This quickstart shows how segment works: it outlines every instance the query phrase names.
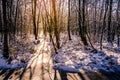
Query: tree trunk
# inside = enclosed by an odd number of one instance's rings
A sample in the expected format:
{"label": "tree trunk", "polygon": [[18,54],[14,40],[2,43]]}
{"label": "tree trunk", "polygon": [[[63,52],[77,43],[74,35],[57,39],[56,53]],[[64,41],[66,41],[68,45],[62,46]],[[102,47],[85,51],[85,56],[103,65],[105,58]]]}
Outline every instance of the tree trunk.
{"label": "tree trunk", "polygon": [[[2,13],[1,9],[2,10],[0,5],[0,42],[2,42],[3,38],[3,30],[2,17]],[[1,5],[1,0],[0,3]]]}
{"label": "tree trunk", "polygon": [[68,0],[68,29],[67,27],[68,31],[68,35],[70,41],[71,40],[70,29],[70,0]]}
{"label": "tree trunk", "polygon": [[107,39],[108,43],[112,43],[112,39],[111,38],[112,35],[111,32],[112,34],[111,29],[111,22],[112,10],[112,4],[113,0],[109,0],[109,8],[108,21],[108,38]]}
{"label": "tree trunk", "polygon": [[116,16],[117,26],[117,45],[119,49],[120,47],[120,22],[119,24],[120,20],[120,16],[119,12],[120,8],[120,0],[118,0],[117,8],[116,12]]}
{"label": "tree trunk", "polygon": [[6,59],[7,58],[9,57],[8,44],[8,29],[7,25],[6,12],[6,6],[7,0],[2,0],[2,4],[3,12],[3,17],[4,31],[4,42],[3,55]]}
{"label": "tree trunk", "polygon": [[36,7],[37,1],[36,0],[32,0],[32,7],[33,19],[33,24],[34,28],[33,26],[33,31],[36,41],[37,39],[37,35],[38,37],[37,30],[36,17]]}
{"label": "tree trunk", "polygon": [[[85,0],[83,0],[82,11],[82,15],[81,17],[80,10],[81,12],[80,6],[81,8],[81,2],[80,1],[82,0],[79,0],[79,10],[78,15],[79,29],[80,29],[79,32],[80,36],[82,41],[85,46],[88,46],[88,44],[86,36],[87,32],[87,28],[85,24]],[[82,21],[82,22],[81,23],[81,21]],[[81,26],[81,24],[82,24],[82,25]]]}
{"label": "tree trunk", "polygon": [[102,42],[104,30],[106,26],[106,22],[105,22],[108,9],[108,1],[106,0],[105,7],[105,11],[103,19],[102,28],[100,41],[100,48],[102,51]]}
{"label": "tree trunk", "polygon": [[56,45],[59,50],[60,47],[60,42],[59,44],[60,40],[60,37],[57,23],[57,19],[56,6],[56,1],[54,0],[52,0],[52,6],[53,18],[54,24],[53,22],[54,29],[54,33],[56,40]]}

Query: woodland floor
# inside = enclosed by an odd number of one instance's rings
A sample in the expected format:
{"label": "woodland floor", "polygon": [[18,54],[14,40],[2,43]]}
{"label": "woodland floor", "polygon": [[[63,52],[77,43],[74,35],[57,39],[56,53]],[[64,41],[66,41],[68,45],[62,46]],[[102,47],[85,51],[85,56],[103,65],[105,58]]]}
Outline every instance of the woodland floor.
{"label": "woodland floor", "polygon": [[[120,80],[120,72],[107,72],[103,71],[91,72],[85,72],[84,70],[80,70],[80,71],[76,73],[72,73],[72,72],[70,73],[62,71],[57,71],[59,70],[55,71],[53,68],[53,65],[51,56],[52,56],[50,51],[47,51],[51,49],[47,44],[48,44],[43,38],[42,41],[40,40],[41,43],[39,45],[35,45],[37,46],[36,49],[37,49],[36,54],[35,52],[33,56],[30,60],[25,68],[15,69],[10,69],[12,70],[6,69],[4,69],[0,70],[0,80],[62,80],[60,79],[65,80]],[[60,75],[61,72],[61,77]],[[67,74],[67,78],[66,76]]]}
{"label": "woodland floor", "polygon": [[[23,69],[23,68],[15,70],[14,69],[12,70],[1,70],[0,73],[0,80],[61,80],[60,76],[58,71],[55,72],[52,68],[52,61],[51,61],[49,53],[45,53],[39,54],[41,53],[36,53],[36,55],[31,59],[29,63],[26,67],[26,68]],[[92,73],[94,72],[89,73],[83,72],[85,71],[80,71],[80,73],[67,73],[67,78],[63,78],[64,77],[64,74],[62,77],[63,79],[63,80],[67,80],[68,78],[68,80],[120,80],[120,73],[114,73],[98,72]],[[62,74],[65,73],[64,71]],[[40,51],[42,51],[41,48]],[[57,75],[55,75],[56,73],[57,73]]]}

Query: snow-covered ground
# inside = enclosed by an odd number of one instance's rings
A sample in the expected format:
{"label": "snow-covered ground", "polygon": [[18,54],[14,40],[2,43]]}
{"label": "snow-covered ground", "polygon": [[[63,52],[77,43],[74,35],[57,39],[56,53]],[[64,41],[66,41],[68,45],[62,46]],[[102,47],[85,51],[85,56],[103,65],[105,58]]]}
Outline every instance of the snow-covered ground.
{"label": "snow-covered ground", "polygon": [[14,69],[24,67],[26,66],[28,62],[36,51],[35,50],[34,38],[33,40],[34,37],[33,36],[29,36],[29,38],[25,39],[27,38],[22,39],[21,37],[16,37],[16,39],[12,41],[10,41],[9,46],[9,58],[7,59],[6,60],[3,56],[2,48],[3,50],[2,41],[0,44],[1,44],[0,47],[0,69]]}
{"label": "snow-covered ground", "polygon": [[29,34],[29,38],[22,40],[18,37],[16,38],[16,42],[11,42],[9,46],[10,46],[10,55],[11,59],[10,62],[8,62],[9,60],[3,58],[2,53],[2,43],[0,43],[0,68],[16,68],[23,67],[27,65],[29,61],[34,55],[33,53],[39,52],[42,47],[46,46],[49,48],[45,48],[43,52],[51,53],[51,56],[53,60],[53,68],[56,69],[60,69],[71,72],[79,72],[80,70],[91,71],[96,71],[101,69],[107,71],[112,71],[116,68],[119,68],[120,66],[120,56],[119,52],[113,51],[117,48],[115,47],[109,47],[107,43],[103,43],[103,49],[101,52],[99,49],[99,44],[93,45],[99,50],[96,53],[89,50],[84,50],[84,49],[80,41],[80,38],[74,35],[73,34],[72,39],[70,42],[65,34],[62,34],[61,37],[61,47],[58,51],[58,54],[54,55],[53,52],[54,48],[53,47],[49,41],[49,39],[44,36],[41,35],[38,39],[40,40],[40,43],[36,45],[36,41],[34,41],[34,36],[30,35]]}
{"label": "snow-covered ground", "polygon": [[[7,59],[6,60],[3,56],[3,50],[2,52],[3,48],[3,44],[4,43],[0,42],[0,69],[17,69],[23,67],[28,66],[29,62],[32,58],[33,57],[37,55],[40,55],[41,53],[40,54],[41,48],[43,53],[48,52],[48,53],[52,52],[50,50],[50,46],[52,46],[47,38],[41,33],[38,37],[38,41],[34,40],[34,35],[29,34],[22,38],[20,36],[16,36],[16,39],[15,40],[11,40],[9,43],[9,58]],[[45,60],[42,62],[46,62],[46,59],[42,59]],[[42,49],[43,48],[45,49]]]}
{"label": "snow-covered ground", "polygon": [[[92,52],[88,50],[84,50],[81,44],[80,45],[80,41],[78,37],[76,36],[72,36],[72,40],[70,41],[69,41],[64,37],[61,38],[61,40],[63,44],[62,43],[62,48],[58,50],[58,54],[54,56],[53,63],[54,61],[54,69],[60,69],[71,72],[79,72],[79,70],[92,71],[97,71],[101,69],[107,71],[114,71],[114,69],[119,68],[120,68],[120,53],[118,52],[113,51],[115,49],[110,47],[110,50],[108,44],[105,44],[104,42],[103,46],[107,48],[103,48],[103,51],[101,51],[97,48],[99,48],[99,45],[95,45],[98,50],[95,54],[95,52]],[[112,48],[113,50],[111,50]]]}

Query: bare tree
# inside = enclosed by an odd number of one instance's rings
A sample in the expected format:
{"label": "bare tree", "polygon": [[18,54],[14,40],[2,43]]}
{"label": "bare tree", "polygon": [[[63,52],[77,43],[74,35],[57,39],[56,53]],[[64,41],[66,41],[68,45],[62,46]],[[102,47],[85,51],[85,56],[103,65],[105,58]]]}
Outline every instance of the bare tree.
{"label": "bare tree", "polygon": [[119,24],[120,20],[120,12],[119,14],[120,8],[120,0],[118,0],[117,4],[116,15],[117,27],[117,46],[120,47],[120,22]]}
{"label": "bare tree", "polygon": [[56,45],[59,50],[60,46],[60,42],[59,44],[60,40],[60,34],[58,29],[57,18],[56,5],[56,1],[55,0],[51,0],[52,6],[53,19],[54,29],[54,33],[56,40]]}
{"label": "bare tree", "polygon": [[4,51],[3,55],[5,58],[9,58],[8,44],[8,31],[7,20],[6,15],[7,17],[6,13],[6,9],[7,5],[6,7],[7,1],[8,0],[2,0],[2,6],[3,10],[2,8],[3,12],[3,17],[4,31],[4,46],[3,53]]}
{"label": "bare tree", "polygon": [[[88,46],[87,38],[86,34],[87,36],[87,29],[85,15],[85,2],[87,1],[83,0],[82,1],[82,10],[81,7],[81,0],[79,0],[79,5],[78,18],[79,25],[80,33],[79,31],[81,39],[84,45],[87,46]],[[81,10],[82,14],[80,12]]]}
{"label": "bare tree", "polygon": [[33,20],[33,24],[34,28],[33,33],[34,31],[35,38],[37,41],[37,35],[38,37],[37,30],[36,17],[36,10],[37,0],[32,0],[32,8]]}
{"label": "bare tree", "polygon": [[108,0],[106,0],[105,5],[105,9],[103,19],[102,28],[100,41],[100,48],[102,51],[102,43],[104,32],[106,26],[106,22],[105,22],[108,9]]}
{"label": "bare tree", "polygon": [[[2,6],[0,6],[0,42],[2,42],[3,36],[3,30],[2,17]],[[0,0],[0,4],[2,5],[2,1]]]}
{"label": "bare tree", "polygon": [[70,33],[71,35],[70,30],[70,0],[68,0],[68,25],[67,30],[68,28],[68,34],[69,40],[71,40],[71,36]]}
{"label": "bare tree", "polygon": [[108,38],[107,39],[109,43],[112,43],[112,37],[111,39],[112,34],[111,29],[111,25],[112,21],[111,23],[112,11],[112,4],[113,0],[109,0],[109,7],[108,20]]}

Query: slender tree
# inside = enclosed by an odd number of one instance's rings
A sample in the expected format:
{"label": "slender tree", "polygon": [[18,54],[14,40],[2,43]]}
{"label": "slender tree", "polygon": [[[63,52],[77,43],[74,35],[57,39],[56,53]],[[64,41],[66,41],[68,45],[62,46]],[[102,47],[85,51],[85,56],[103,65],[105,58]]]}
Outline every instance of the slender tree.
{"label": "slender tree", "polygon": [[71,40],[70,29],[70,0],[68,0],[68,25],[67,30],[68,28],[68,34],[69,40]]}
{"label": "slender tree", "polygon": [[[80,32],[79,33],[82,41],[85,46],[88,46],[87,37],[86,38],[87,32],[87,27],[85,21],[86,23],[85,14],[85,0],[82,0],[82,10],[81,7],[81,0],[79,0],[79,6],[78,17],[79,27],[80,31],[79,29]],[[79,12],[82,11],[82,14]]]}
{"label": "slender tree", "polygon": [[[3,30],[2,17],[2,10],[0,5],[0,42],[2,42],[3,36]],[[0,4],[3,4],[1,2],[0,0]]]}
{"label": "slender tree", "polygon": [[102,43],[104,32],[106,26],[106,22],[105,22],[108,9],[108,0],[106,0],[105,3],[105,9],[103,19],[102,28],[101,33],[100,44],[100,48],[102,51]]}
{"label": "slender tree", "polygon": [[108,35],[107,39],[109,43],[112,43],[112,39],[111,36],[112,36],[111,29],[111,25],[112,21],[111,23],[112,11],[112,4],[113,0],[109,0],[109,7],[108,20],[108,33],[107,37]]}
{"label": "slender tree", "polygon": [[60,34],[58,29],[58,25],[57,22],[58,24],[57,19],[56,4],[56,1],[55,0],[51,0],[52,6],[53,19],[54,32],[54,33],[56,40],[56,45],[59,50],[60,46]]}
{"label": "slender tree", "polygon": [[119,24],[120,20],[120,13],[119,15],[120,7],[120,0],[118,0],[117,4],[116,15],[117,27],[117,41],[118,39],[117,44],[118,48],[120,48],[120,22]]}
{"label": "slender tree", "polygon": [[7,17],[6,13],[6,9],[7,5],[5,4],[7,4],[7,0],[2,0],[2,6],[3,10],[2,8],[3,12],[2,10],[3,14],[3,18],[4,30],[4,42],[3,55],[5,58],[9,58],[8,44],[8,33],[7,20],[6,15]]}
{"label": "slender tree", "polygon": [[17,0],[16,5],[16,6],[15,10],[16,8],[15,12],[14,25],[14,36],[15,36],[17,28],[17,24],[18,14],[18,10],[19,0]]}
{"label": "slender tree", "polygon": [[93,39],[97,40],[95,39],[96,37],[96,32],[97,30],[96,21],[97,9],[96,11],[97,4],[97,0],[95,0],[94,5],[94,6],[93,18],[94,22],[93,20],[94,32],[94,36],[95,38]]}
{"label": "slender tree", "polygon": [[37,30],[36,17],[36,12],[37,0],[32,0],[32,8],[33,20],[33,27],[34,25],[33,29],[34,27],[33,33],[34,31],[35,38],[37,41],[37,35],[38,37]]}

